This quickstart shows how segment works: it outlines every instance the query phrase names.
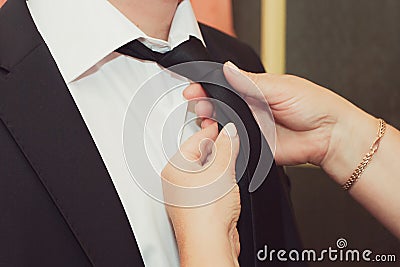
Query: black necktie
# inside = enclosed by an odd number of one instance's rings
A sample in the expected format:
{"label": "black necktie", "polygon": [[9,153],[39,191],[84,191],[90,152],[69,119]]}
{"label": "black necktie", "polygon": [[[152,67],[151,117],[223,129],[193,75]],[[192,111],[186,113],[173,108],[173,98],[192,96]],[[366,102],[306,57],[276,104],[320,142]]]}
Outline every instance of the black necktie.
{"label": "black necktie", "polygon": [[[190,36],[190,39],[167,53],[161,53],[153,51],[137,40],[132,41],[116,50],[116,52],[144,60],[151,60],[172,71],[195,82],[199,82],[202,86],[210,98],[217,100],[214,104],[220,129],[229,122],[233,122],[236,125],[241,142],[241,150],[237,164],[244,168],[246,174],[253,178],[249,188],[252,191],[257,188],[268,174],[272,161],[272,155],[268,145],[250,109],[246,103],[232,88],[225,78],[221,64],[211,64],[207,65],[205,62],[212,62],[207,50],[199,39]],[[181,68],[179,64],[189,63],[187,62],[203,62],[202,64],[188,64]],[[265,168],[257,168],[258,162],[262,162],[260,166],[265,166]],[[261,154],[261,148],[265,150]]]}
{"label": "black necktie", "polygon": [[[154,52],[138,41],[133,41],[116,50],[119,53],[141,59],[154,61],[176,73],[202,85],[209,97],[219,101],[214,102],[217,119],[222,126],[229,122],[235,123],[240,137],[241,147],[237,162],[237,174],[239,179],[244,178],[239,182],[242,210],[238,225],[242,250],[239,259],[241,266],[264,266],[265,262],[257,262],[256,255],[260,249],[264,248],[267,243],[270,248],[301,248],[291,209],[292,209],[288,195],[288,185],[287,178],[279,175],[279,170],[273,162],[273,158],[267,142],[263,135],[247,103],[238,95],[234,91],[225,78],[221,64],[190,64],[194,61],[212,61],[211,57],[201,41],[193,37],[166,54]],[[269,266],[305,266],[302,264],[273,261]],[[268,178],[263,186],[256,192],[249,194],[248,189],[252,191],[258,188],[268,175]],[[246,169],[241,178],[240,171]],[[226,43],[220,46],[226,48]],[[244,144],[247,139],[249,144]]]}

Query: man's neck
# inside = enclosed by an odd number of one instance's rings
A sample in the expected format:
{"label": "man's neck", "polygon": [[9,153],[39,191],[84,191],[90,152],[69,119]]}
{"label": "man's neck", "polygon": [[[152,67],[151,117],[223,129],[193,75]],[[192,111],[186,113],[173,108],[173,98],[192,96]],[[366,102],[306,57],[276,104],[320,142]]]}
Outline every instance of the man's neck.
{"label": "man's neck", "polygon": [[150,37],[156,38],[164,40],[168,40],[170,28],[175,12],[180,0],[108,0],[113,5],[140,29]]}

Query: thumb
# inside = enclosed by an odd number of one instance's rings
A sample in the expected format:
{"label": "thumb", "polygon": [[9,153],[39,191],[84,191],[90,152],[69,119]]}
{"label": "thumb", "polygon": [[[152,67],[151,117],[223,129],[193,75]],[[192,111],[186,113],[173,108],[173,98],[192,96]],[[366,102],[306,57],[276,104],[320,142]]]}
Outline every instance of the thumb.
{"label": "thumb", "polygon": [[239,137],[237,133],[237,129],[233,123],[228,123],[222,130],[216,140],[215,145],[215,166],[219,168],[234,170],[237,157],[239,152],[240,144]]}
{"label": "thumb", "polygon": [[218,127],[217,122],[203,129],[192,136],[186,141],[181,145],[180,150],[177,154],[181,155],[185,160],[192,162],[202,163],[207,156],[211,151],[213,142],[217,138],[218,134]]}
{"label": "thumb", "polygon": [[269,80],[272,75],[267,73],[261,74],[250,73],[240,69],[230,61],[225,63],[223,67],[224,74],[227,80],[233,87],[240,94],[245,97],[251,97],[256,99],[260,99],[268,98],[268,93],[272,93],[272,90],[269,89]]}

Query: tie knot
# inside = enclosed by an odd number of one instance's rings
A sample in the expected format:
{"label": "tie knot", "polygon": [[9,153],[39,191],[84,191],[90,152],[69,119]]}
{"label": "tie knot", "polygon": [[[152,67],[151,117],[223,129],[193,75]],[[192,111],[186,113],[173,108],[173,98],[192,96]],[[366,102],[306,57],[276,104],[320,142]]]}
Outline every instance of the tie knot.
{"label": "tie knot", "polygon": [[116,52],[133,57],[144,60],[148,60],[156,62],[162,66],[168,68],[174,65],[190,62],[197,61],[209,61],[210,57],[207,50],[201,41],[195,37],[190,36],[189,40],[184,42],[172,50],[163,54],[152,50],[137,40],[132,41],[121,47],[116,50]]}

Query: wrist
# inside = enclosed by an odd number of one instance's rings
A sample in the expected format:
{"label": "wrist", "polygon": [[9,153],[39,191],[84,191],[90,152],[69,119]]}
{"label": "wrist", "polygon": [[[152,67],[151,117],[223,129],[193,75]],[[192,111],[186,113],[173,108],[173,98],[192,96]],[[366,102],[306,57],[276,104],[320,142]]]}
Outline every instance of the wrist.
{"label": "wrist", "polygon": [[209,226],[209,224],[194,224],[183,227],[175,227],[174,225],[176,239],[178,243],[179,249],[194,248],[210,250],[214,249],[218,249],[222,247],[230,241],[228,232],[225,228],[221,227],[215,225]]}
{"label": "wrist", "polygon": [[180,258],[181,266],[231,266],[234,261],[232,254],[232,248],[231,239],[226,230],[214,228],[210,229],[206,227],[196,230],[192,227],[186,231],[182,231],[176,234]]}
{"label": "wrist", "polygon": [[369,150],[369,148],[376,137],[378,126],[378,120],[360,109],[349,103],[348,103],[347,107],[339,111],[336,125],[333,127],[332,132],[331,141],[326,156],[321,165],[325,172],[334,180],[341,185],[345,183],[362,160],[365,155]]}

